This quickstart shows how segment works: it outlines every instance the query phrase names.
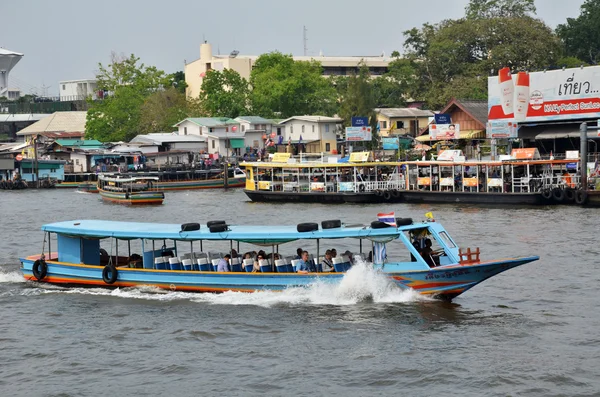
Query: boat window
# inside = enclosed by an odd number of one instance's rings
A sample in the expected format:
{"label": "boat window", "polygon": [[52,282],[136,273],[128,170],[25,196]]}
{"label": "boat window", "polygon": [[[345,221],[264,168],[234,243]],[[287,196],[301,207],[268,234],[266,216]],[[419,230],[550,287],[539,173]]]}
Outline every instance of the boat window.
{"label": "boat window", "polygon": [[445,231],[439,233],[440,237],[446,245],[450,248],[456,248],[456,246],[454,242],[453,242]]}

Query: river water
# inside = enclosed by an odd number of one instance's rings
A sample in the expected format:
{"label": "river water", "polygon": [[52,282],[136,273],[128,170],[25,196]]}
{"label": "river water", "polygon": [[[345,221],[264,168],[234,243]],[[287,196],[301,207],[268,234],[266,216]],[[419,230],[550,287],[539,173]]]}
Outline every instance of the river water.
{"label": "river water", "polygon": [[[241,190],[167,192],[164,206],[145,208],[133,208],[102,203],[98,196],[66,190],[0,192],[2,227],[0,243],[0,396],[209,395],[363,395],[566,396],[600,395],[600,311],[598,307],[600,210],[574,207],[497,208],[457,205],[343,205],[265,204],[249,202]],[[43,236],[39,226],[49,222],[76,219],[101,219],[179,223],[223,219],[234,224],[277,224],[340,219],[347,223],[369,223],[380,211],[396,211],[396,215],[420,220],[430,210],[462,247],[480,247],[483,259],[515,256],[540,255],[540,260],[498,275],[447,304],[390,288],[388,281],[363,266],[350,271],[339,286],[315,285],[305,289],[291,289],[281,293],[254,293],[195,294],[144,289],[67,289],[22,282],[18,257],[40,252]],[[281,251],[295,252],[296,243],[281,247]]]}

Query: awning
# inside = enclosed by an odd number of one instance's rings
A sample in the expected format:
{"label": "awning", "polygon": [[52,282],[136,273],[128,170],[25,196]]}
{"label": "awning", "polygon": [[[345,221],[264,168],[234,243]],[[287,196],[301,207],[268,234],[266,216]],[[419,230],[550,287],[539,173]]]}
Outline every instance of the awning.
{"label": "awning", "polygon": [[[540,133],[535,136],[535,140],[556,139],[560,139],[571,138],[580,139],[580,132],[576,130],[572,130],[574,131],[566,132],[567,131],[553,132],[547,131]],[[587,135],[589,139],[600,139],[600,132],[596,131],[591,131],[593,132],[588,131]]]}
{"label": "awning", "polygon": [[240,148],[244,148],[245,146],[245,144],[244,139],[230,139],[230,147],[234,149]]}
{"label": "awning", "polygon": [[[459,139],[485,139],[486,137],[485,130],[462,130],[460,132]],[[426,134],[416,137],[416,140],[420,142],[430,142],[430,134]],[[431,141],[435,141],[439,139],[434,139]]]}
{"label": "awning", "polygon": [[426,142],[430,141],[430,136],[429,134],[425,134],[417,137],[415,139],[420,142]]}

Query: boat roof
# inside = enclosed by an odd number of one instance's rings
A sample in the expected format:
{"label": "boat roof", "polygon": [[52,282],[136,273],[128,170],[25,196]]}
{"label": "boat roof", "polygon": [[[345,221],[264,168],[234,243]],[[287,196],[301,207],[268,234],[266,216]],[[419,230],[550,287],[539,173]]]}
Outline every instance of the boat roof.
{"label": "boat roof", "polygon": [[365,167],[381,167],[388,166],[393,167],[405,165],[414,166],[488,166],[501,166],[505,165],[520,166],[533,165],[564,164],[578,162],[578,159],[569,160],[567,159],[543,160],[540,159],[536,160],[515,160],[461,161],[463,162],[435,160],[415,161],[385,162],[359,162],[337,163],[330,163],[317,161],[297,162],[299,163],[289,162],[285,163],[273,162],[244,162],[240,163],[240,167],[273,168],[352,168],[356,167],[360,168]]}
{"label": "boat roof", "polygon": [[272,243],[277,244],[302,239],[320,239],[365,238],[373,239],[382,238],[394,238],[404,231],[429,227],[443,229],[438,223],[417,223],[398,227],[376,228],[360,225],[351,225],[328,229],[321,229],[309,232],[298,232],[296,225],[279,226],[257,225],[230,225],[228,231],[211,233],[207,226],[201,225],[200,229],[195,231],[181,231],[181,224],[170,224],[93,220],[74,220],[47,224],[42,226],[43,231],[73,236],[78,236],[92,238],[106,238],[110,237],[122,239],[164,239],[189,241],[206,240],[230,240],[256,243],[261,244]]}
{"label": "boat roof", "polygon": [[104,181],[115,182],[123,183],[130,182],[143,181],[147,181],[149,180],[158,181],[160,177],[150,176],[128,177],[123,178],[115,177],[108,177],[104,175],[100,175],[99,178],[100,179]]}

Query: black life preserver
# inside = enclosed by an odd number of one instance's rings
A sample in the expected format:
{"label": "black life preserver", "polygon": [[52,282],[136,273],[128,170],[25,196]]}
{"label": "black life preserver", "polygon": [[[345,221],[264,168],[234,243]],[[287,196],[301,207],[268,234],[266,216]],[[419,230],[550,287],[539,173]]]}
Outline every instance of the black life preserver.
{"label": "black life preserver", "polygon": [[580,189],[575,192],[575,201],[578,205],[582,205],[586,204],[588,198],[588,194],[587,191]]}
{"label": "black life preserver", "polygon": [[386,200],[390,200],[392,196],[390,191],[385,191],[383,194],[383,198]]}
{"label": "black life preserver", "polygon": [[390,227],[392,226],[384,222],[378,221],[374,221],[372,222],[371,223],[371,228],[373,229],[377,229]]}
{"label": "black life preserver", "polygon": [[365,192],[365,185],[363,184],[362,183],[359,187],[359,192]]}
{"label": "black life preserver", "polygon": [[412,218],[396,218],[396,222],[397,226],[400,226],[411,225],[413,222]]}
{"label": "black life preserver", "polygon": [[316,223],[301,223],[297,225],[297,231],[300,232],[307,232],[314,231],[318,230],[318,224]]}
{"label": "black life preserver", "polygon": [[43,259],[39,259],[34,262],[32,269],[33,274],[35,278],[39,281],[40,281],[46,277],[48,268],[46,263]]}
{"label": "black life preserver", "polygon": [[552,190],[548,188],[542,190],[541,194],[544,199],[548,200],[552,198]]}
{"label": "black life preserver", "polygon": [[563,201],[565,197],[565,193],[563,189],[559,188],[554,188],[552,191],[552,195],[553,199],[557,202],[561,202]]}
{"label": "black life preserver", "polygon": [[208,221],[207,223],[207,227],[209,227],[209,228],[214,225],[225,224],[226,224],[226,222],[222,220],[218,220],[220,221]]}
{"label": "black life preserver", "polygon": [[401,193],[400,191],[401,190],[395,189],[391,191],[392,197],[396,198],[400,197]]}
{"label": "black life preserver", "polygon": [[108,266],[105,266],[102,272],[102,276],[103,280],[106,284],[112,284],[116,281],[118,276],[118,272],[115,266],[110,265],[106,265]]}
{"label": "black life preserver", "polygon": [[574,188],[568,187],[564,190],[565,201],[569,203],[571,203],[575,201],[576,196]]}
{"label": "black life preserver", "polygon": [[328,229],[337,228],[341,227],[341,220],[325,220],[327,221],[322,221],[321,224],[322,229]]}

